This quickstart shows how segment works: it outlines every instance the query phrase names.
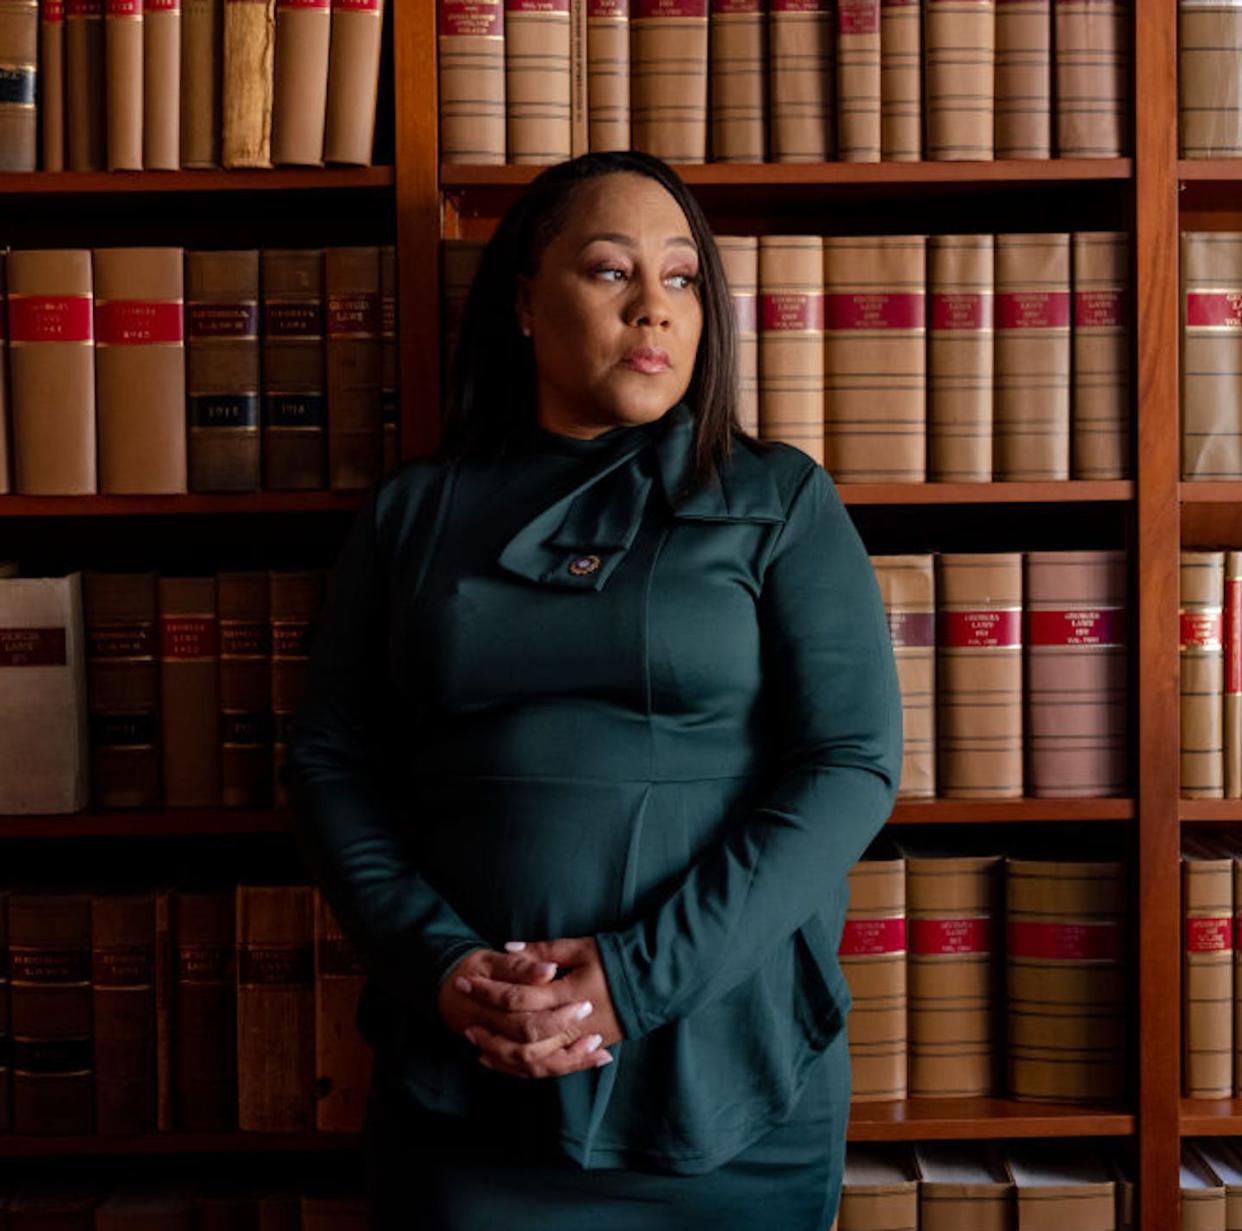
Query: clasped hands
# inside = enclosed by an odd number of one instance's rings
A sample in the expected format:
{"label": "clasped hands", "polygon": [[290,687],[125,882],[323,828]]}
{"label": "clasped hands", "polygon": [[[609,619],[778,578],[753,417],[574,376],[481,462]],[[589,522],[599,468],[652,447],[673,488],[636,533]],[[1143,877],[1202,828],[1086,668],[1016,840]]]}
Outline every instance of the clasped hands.
{"label": "clasped hands", "polygon": [[[622,1038],[594,936],[534,942],[509,941],[504,950],[476,949],[459,961],[440,986],[437,1003],[444,1024],[479,1048],[478,1062],[491,1070],[518,1077],[554,1077],[607,1064],[614,1058],[605,1049]],[[558,965],[567,972],[557,979]]]}

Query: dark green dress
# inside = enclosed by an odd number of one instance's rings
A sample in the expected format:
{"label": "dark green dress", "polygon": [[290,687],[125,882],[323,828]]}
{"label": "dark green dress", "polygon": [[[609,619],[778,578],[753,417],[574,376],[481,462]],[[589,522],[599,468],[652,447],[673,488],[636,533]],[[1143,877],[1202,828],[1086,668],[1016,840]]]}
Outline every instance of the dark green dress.
{"label": "dark green dress", "polygon": [[[638,1178],[716,1175],[791,1120],[819,1121],[842,1087],[826,1063],[843,1053],[849,995],[837,961],[850,868],[890,813],[900,773],[901,702],[882,603],[866,552],[826,472],[795,448],[736,440],[732,457],[710,485],[687,493],[693,420],[681,403],[653,424],[619,428],[586,443],[537,429],[518,454],[495,460],[409,462],[387,479],[355,525],[338,564],[317,637],[307,700],[290,724],[287,783],[298,811],[298,836],[308,865],[370,970],[358,1023],[376,1050],[375,1087],[386,1103],[480,1124],[514,1114],[586,1184],[565,1207],[572,1226],[595,1171]],[[595,935],[623,1037],[610,1066],[557,1079],[521,1080],[482,1069],[471,1046],[442,1026],[435,1005],[437,985],[473,947],[580,935]],[[431,1226],[474,1227],[464,1216],[422,1211]],[[806,1221],[772,1225],[819,1231]]]}

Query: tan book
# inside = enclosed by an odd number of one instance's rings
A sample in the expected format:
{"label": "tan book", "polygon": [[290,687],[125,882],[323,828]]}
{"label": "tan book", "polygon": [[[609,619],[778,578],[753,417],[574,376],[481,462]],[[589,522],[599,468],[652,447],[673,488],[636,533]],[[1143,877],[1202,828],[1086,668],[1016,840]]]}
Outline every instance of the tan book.
{"label": "tan book", "polygon": [[769,159],[775,162],[821,162],[831,160],[836,153],[835,86],[835,61],[832,0],[768,0],[769,69]]}
{"label": "tan book", "polygon": [[221,165],[221,67],[223,51],[223,0],[182,0],[180,155],[182,167],[194,169],[214,168]]}
{"label": "tan book", "polygon": [[1215,1178],[1223,1187],[1225,1192],[1225,1231],[1239,1231],[1242,1227],[1242,1157],[1235,1141],[1225,1138],[1199,1139],[1183,1145],[1183,1149],[1192,1148],[1208,1167]]}
{"label": "tan book", "polygon": [[1056,148],[1058,158],[1118,158],[1128,149],[1127,122],[1129,55],[1128,9],[1117,0],[1059,0],[1054,6]]}
{"label": "tan book", "polygon": [[995,256],[995,293],[994,476],[1000,480],[1044,481],[1070,478],[1070,249],[1068,233],[997,234]]}
{"label": "tan book", "polygon": [[331,490],[355,490],[368,488],[379,478],[382,461],[382,431],[380,417],[380,390],[382,373],[379,253],[378,247],[332,248],[325,251],[327,435],[328,485]]}
{"label": "tan book", "polygon": [[674,163],[704,163],[707,157],[708,57],[708,0],[631,0],[631,109],[632,147]]}
{"label": "tan book", "polygon": [[766,16],[762,0],[711,0],[709,61],[711,76],[709,93],[711,110],[711,156],[713,161],[762,163],[765,159],[766,83]]}
{"label": "tan book", "polygon": [[988,160],[994,157],[994,73],[996,0],[925,0],[924,49],[926,124],[926,157],[931,160]]}
{"label": "tan book", "polygon": [[91,252],[85,249],[9,251],[6,260],[10,404],[13,451],[13,488],[18,494],[41,495],[93,494],[98,488],[96,456],[96,385]]}
{"label": "tan book", "polygon": [[161,735],[164,803],[170,807],[219,805],[220,801],[219,689],[219,637],[215,577],[159,577],[158,584],[160,630]]}
{"label": "tan book", "polygon": [[1188,1141],[1182,1144],[1179,1172],[1179,1192],[1180,1231],[1226,1231],[1226,1195],[1224,1186],[1204,1162]]}
{"label": "tan book", "polygon": [[909,1146],[901,1145],[882,1145],[850,1143],[846,1152],[839,1212],[839,1231],[906,1231],[917,1226],[918,1212],[918,1171]]}
{"label": "tan book", "polygon": [[588,116],[589,149],[593,151],[624,150],[630,148],[630,0],[587,0]]}
{"label": "tan book", "polygon": [[[277,165],[321,165],[323,161],[331,23],[331,0],[275,0],[275,35],[271,159]],[[448,98],[442,100],[442,116],[448,116]],[[441,66],[442,79],[449,71],[447,66]],[[498,0],[492,5],[498,9]]]}
{"label": "tan book", "polygon": [[112,494],[186,493],[187,487],[183,252],[181,248],[97,248],[94,253],[97,406],[100,492]]}
{"label": "tan book", "polygon": [[575,158],[589,152],[589,128],[587,0],[570,0],[570,110],[571,156]]}
{"label": "tan book", "polygon": [[939,794],[952,798],[1019,798],[1023,795],[1022,572],[1020,552],[995,553],[945,553],[937,556],[937,725]]}
{"label": "tan book", "polygon": [[936,749],[935,728],[936,683],[934,558],[931,554],[870,556],[884,605],[902,696],[903,760],[899,797],[905,799],[932,799],[936,793],[935,758]]}
{"label": "tan book", "polygon": [[1223,746],[1225,798],[1242,798],[1242,551],[1228,550],[1225,554],[1222,620],[1223,624],[1223,661],[1222,684],[1223,708]]}
{"label": "tan book", "polygon": [[324,145],[324,161],[356,165],[371,165],[377,105],[384,0],[333,0]]}
{"label": "tan book", "polygon": [[181,21],[180,0],[142,0],[143,18],[143,167],[148,170],[176,170],[180,168],[180,113]]}
{"label": "tan book", "polygon": [[1242,994],[1239,990],[1242,986],[1242,958],[1237,941],[1242,925],[1242,841],[1230,830],[1215,830],[1210,837],[1198,836],[1198,845],[1214,854],[1226,855],[1232,859],[1233,945],[1233,1018],[1232,1027],[1233,1049],[1232,1068],[1234,1098],[1242,1092]]}
{"label": "tan book", "polygon": [[993,472],[994,242],[992,234],[930,235],[927,240],[930,308],[927,356],[928,372],[928,478],[940,482],[991,482]]}
{"label": "tan book", "polygon": [[506,156],[505,48],[503,0],[480,0],[464,5],[455,0],[439,0],[438,58],[440,102],[440,148],[442,161],[453,163],[503,164]]}
{"label": "tan book", "polygon": [[741,428],[752,435],[758,435],[759,409],[758,349],[759,345],[757,314],[758,292],[758,238],[754,236],[715,236],[724,268],[734,309],[737,335],[737,363],[739,386],[738,414]]}
{"label": "tan book", "polygon": [[222,161],[225,168],[269,168],[272,164],[271,139],[274,79],[275,19],[274,0],[223,0],[222,100]]}
{"label": "tan book", "polygon": [[40,169],[47,171],[61,171],[65,169],[66,129],[65,106],[65,51],[64,0],[40,0],[38,99],[41,150],[40,155]]}
{"label": "tan book", "polygon": [[1128,980],[1124,957],[1126,950],[1126,867],[1118,861],[1033,861],[1010,858],[1006,867],[1008,1092],[1018,1100],[1088,1103],[1116,1102],[1126,1094],[1126,1009]]}
{"label": "tan book", "polygon": [[1075,479],[1120,479],[1130,475],[1130,377],[1129,236],[1123,232],[1080,232],[1072,234],[1073,325],[1071,474]]}
{"label": "tan book", "polygon": [[922,53],[921,0],[881,0],[880,31],[881,158],[885,161],[916,161],[921,159],[923,116],[921,68]]}
{"label": "tan book", "polygon": [[143,0],[106,0],[106,55],[107,169],[112,170],[140,170],[143,166],[144,70]]}
{"label": "tan book", "polygon": [[216,578],[219,640],[219,728],[221,803],[226,806],[260,809],[271,805],[271,664],[268,573],[264,569],[219,573]]}
{"label": "tan book", "polygon": [[952,1142],[930,1142],[916,1144],[914,1148],[919,1175],[919,1231],[1011,1231],[1012,1186],[1011,1177],[996,1147]]}
{"label": "tan book", "polygon": [[1178,0],[1178,81],[1180,156],[1184,158],[1233,158],[1242,155],[1242,96],[1237,85],[1242,66],[1242,9],[1229,0]]}
{"label": "tan book", "polygon": [[4,68],[4,92],[0,99],[0,171],[20,172],[36,170],[40,145],[37,102],[39,95],[39,0],[0,0],[0,62]]}
{"label": "tan book", "polygon": [[825,334],[824,463],[837,482],[921,482],[926,479],[925,328],[925,241],[922,235],[824,237]]}
{"label": "tan book", "polygon": [[881,0],[835,0],[836,30],[837,158],[849,162],[879,162],[881,149],[881,49],[880,16]]}
{"label": "tan book", "polygon": [[1040,159],[1052,157],[1051,100],[1051,0],[997,0],[995,23],[995,157],[999,159]]}
{"label": "tan book", "polygon": [[817,235],[759,236],[758,255],[759,279],[759,437],[778,440],[798,447],[820,464],[824,459],[824,324],[823,239]]}
{"label": "tan book", "polygon": [[1182,1092],[1188,1098],[1229,1099],[1234,1092],[1234,942],[1234,861],[1227,850],[1196,834],[1182,835],[1181,875],[1183,922],[1182,963]]}
{"label": "tan book", "polygon": [[269,588],[271,700],[273,723],[273,798],[276,807],[284,807],[286,802],[281,773],[287,753],[287,721],[302,702],[308,679],[312,636],[322,602],[324,577],[321,570],[268,571]]}
{"label": "tan book", "polygon": [[1097,1155],[1078,1144],[1071,1145],[1015,1142],[1005,1146],[1007,1170],[1015,1187],[1014,1204],[1015,1212],[1014,1231],[1051,1231],[1055,1228],[1072,1228],[1076,1231],[1115,1231],[1116,1184],[1111,1171]]}
{"label": "tan book", "polygon": [[107,132],[108,108],[100,102],[105,98],[105,31],[104,0],[65,0],[66,137],[67,141],[66,160],[68,170],[103,170],[107,163]]}
{"label": "tan book", "polygon": [[1224,798],[1223,707],[1224,662],[1223,639],[1224,551],[1180,551],[1179,651],[1180,663],[1180,794],[1186,798]]}

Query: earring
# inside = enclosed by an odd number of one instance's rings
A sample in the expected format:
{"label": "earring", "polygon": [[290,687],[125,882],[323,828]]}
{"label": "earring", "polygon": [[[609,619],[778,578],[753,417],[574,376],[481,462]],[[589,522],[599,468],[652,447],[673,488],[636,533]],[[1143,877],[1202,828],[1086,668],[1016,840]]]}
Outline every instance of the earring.
{"label": "earring", "polygon": [[530,327],[524,326],[520,329],[524,337],[530,337],[532,332]]}

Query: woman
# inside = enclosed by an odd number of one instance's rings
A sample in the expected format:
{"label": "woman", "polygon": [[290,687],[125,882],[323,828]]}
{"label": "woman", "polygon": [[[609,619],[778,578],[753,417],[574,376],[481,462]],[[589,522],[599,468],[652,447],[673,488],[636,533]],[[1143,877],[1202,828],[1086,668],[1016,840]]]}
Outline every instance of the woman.
{"label": "woman", "polygon": [[826,472],[793,446],[759,444],[737,428],[734,323],[720,258],[700,208],[673,172],[656,158],[628,152],[590,155],[546,169],[508,213],[487,246],[466,307],[441,456],[407,463],[386,480],[351,530],[320,625],[307,700],[291,725],[287,778],[306,862],[369,969],[358,1024],[377,1052],[366,1139],[375,1225],[384,1228],[767,1228],[824,1231],[837,1211],[848,1109],[847,990],[836,961],[851,867],[891,812],[900,766],[900,697],[883,608],[866,552]]}

